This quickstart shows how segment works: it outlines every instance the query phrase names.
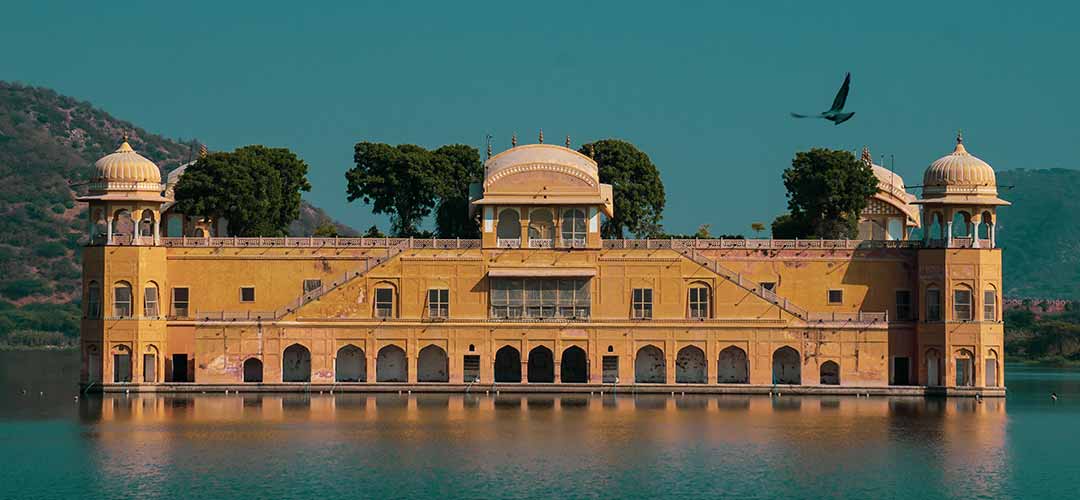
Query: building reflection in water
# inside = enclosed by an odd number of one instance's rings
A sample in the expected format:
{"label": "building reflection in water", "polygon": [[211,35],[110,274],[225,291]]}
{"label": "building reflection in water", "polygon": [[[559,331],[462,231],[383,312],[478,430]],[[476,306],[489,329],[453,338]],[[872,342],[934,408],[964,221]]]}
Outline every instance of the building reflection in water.
{"label": "building reflection in water", "polygon": [[[569,395],[311,394],[213,395],[107,395],[81,400],[80,414],[102,478],[137,477],[141,488],[162,488],[178,479],[170,477],[177,470],[259,467],[252,457],[287,461],[297,457],[326,462],[327,473],[349,473],[351,466],[416,471],[430,465],[498,480],[508,469],[552,477],[584,468],[646,473],[659,484],[678,484],[690,463],[706,471],[735,469],[749,475],[780,474],[791,490],[820,491],[852,474],[874,474],[878,481],[900,485],[909,480],[902,463],[926,463],[919,481],[953,496],[999,496],[994,478],[1006,475],[1005,400],[828,397]],[[529,493],[507,481],[505,494]],[[718,490],[713,493],[753,494],[753,490]],[[608,493],[619,494],[618,485],[609,485]]]}

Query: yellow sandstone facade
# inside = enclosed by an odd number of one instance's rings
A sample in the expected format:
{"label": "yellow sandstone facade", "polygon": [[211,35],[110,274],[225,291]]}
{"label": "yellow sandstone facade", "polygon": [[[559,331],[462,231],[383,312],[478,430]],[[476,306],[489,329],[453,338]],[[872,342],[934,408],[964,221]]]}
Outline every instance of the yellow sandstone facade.
{"label": "yellow sandstone facade", "polygon": [[[108,390],[180,390],[211,385],[243,390],[307,390],[312,384],[340,390],[465,390],[477,384],[516,390],[594,390],[615,385],[638,391],[754,391],[835,392],[1002,394],[1001,254],[993,236],[998,200],[992,167],[968,154],[958,139],[956,150],[927,169],[923,199],[908,195],[901,179],[875,165],[880,190],[860,220],[867,239],[844,241],[721,240],[604,240],[600,236],[601,217],[613,215],[612,187],[600,182],[595,161],[567,147],[539,144],[518,146],[487,159],[483,184],[475,190],[471,206],[481,223],[481,240],[298,238],[235,238],[219,236],[226,223],[171,212],[171,192],[177,175],[162,184],[159,169],[126,145],[99,161],[90,194],[90,242],[84,250],[83,384]],[[922,220],[923,240],[908,237]]]}

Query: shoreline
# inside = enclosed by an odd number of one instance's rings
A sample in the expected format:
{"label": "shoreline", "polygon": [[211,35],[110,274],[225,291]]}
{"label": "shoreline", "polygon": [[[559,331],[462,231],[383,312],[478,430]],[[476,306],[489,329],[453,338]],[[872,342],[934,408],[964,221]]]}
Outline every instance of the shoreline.
{"label": "shoreline", "polygon": [[280,383],[213,384],[181,383],[148,384],[79,384],[82,392],[157,394],[266,393],[317,393],[321,394],[348,393],[483,393],[487,395],[505,393],[586,394],[661,394],[676,395],[695,394],[728,395],[879,396],[922,397],[1005,397],[1006,387],[962,387],[892,386],[805,386],[726,384],[629,384],[625,385],[512,383],[480,384],[418,383],[342,383],[338,384]]}

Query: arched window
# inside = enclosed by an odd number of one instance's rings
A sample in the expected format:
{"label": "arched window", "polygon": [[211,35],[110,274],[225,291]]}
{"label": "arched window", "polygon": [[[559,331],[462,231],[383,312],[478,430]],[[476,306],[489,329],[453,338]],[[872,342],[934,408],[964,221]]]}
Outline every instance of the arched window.
{"label": "arched window", "polygon": [[973,386],[975,381],[974,364],[974,355],[966,349],[959,349],[954,354],[956,382],[956,386]]}
{"label": "arched window", "polygon": [[942,298],[940,289],[933,285],[931,285],[926,289],[925,312],[925,321],[941,321]]}
{"label": "arched window", "polygon": [[88,284],[87,291],[86,317],[89,319],[97,319],[101,318],[102,311],[101,304],[101,287],[96,281],[92,281]]}
{"label": "arched window", "polygon": [[91,220],[92,225],[91,229],[90,240],[90,244],[100,244],[105,242],[108,229],[108,225],[106,219],[104,210],[97,208],[92,211]]}
{"label": "arched window", "polygon": [[554,239],[554,224],[551,209],[534,209],[530,211],[530,218],[528,231],[530,242],[530,247],[543,248],[551,247]]}
{"label": "arched window", "polygon": [[961,285],[954,289],[953,306],[953,321],[970,321],[973,319],[972,308],[972,292],[970,288],[964,285]]}
{"label": "arched window", "polygon": [[144,289],[144,305],[143,316],[151,318],[157,318],[159,315],[159,301],[158,286],[153,282],[148,282]]}
{"label": "arched window", "polygon": [[952,221],[952,236],[959,238],[971,237],[971,215],[964,211],[959,211],[954,214]]}
{"label": "arched window", "polygon": [[517,210],[508,208],[500,211],[498,217],[498,222],[496,231],[499,247],[515,247],[520,245],[521,231],[520,217]]}
{"label": "arched window", "polygon": [[708,319],[711,315],[711,310],[710,306],[711,296],[711,289],[706,283],[700,282],[690,284],[688,302],[690,319]]}
{"label": "arched window", "polygon": [[773,352],[773,384],[788,384],[797,385],[801,384],[801,363],[799,353],[794,349],[788,346],[784,346]]}
{"label": "arched window", "polygon": [[890,218],[888,221],[886,239],[891,240],[904,240],[904,224],[902,220],[898,218]]}
{"label": "arched window", "polygon": [[563,209],[562,215],[561,228],[561,237],[563,246],[570,247],[579,247],[584,246],[587,235],[587,229],[586,218],[584,210],[576,208]]}
{"label": "arched window", "polygon": [[998,379],[998,357],[997,352],[993,349],[989,349],[985,362],[985,370],[984,374],[985,380],[985,386],[990,387],[996,387],[1000,385]]}
{"label": "arched window", "polygon": [[117,282],[114,286],[114,297],[113,295],[114,312],[113,316],[117,318],[130,318],[133,314],[133,299],[132,288],[130,284],[126,282]]}
{"label": "arched window", "polygon": [[840,381],[840,372],[838,364],[833,361],[827,361],[820,366],[820,384],[825,385],[839,385]]}
{"label": "arched window", "polygon": [[992,224],[993,218],[989,211],[984,211],[981,215],[979,224],[978,229],[978,237],[981,239],[986,240],[990,238],[990,225]]}
{"label": "arched window", "polygon": [[990,321],[992,322],[997,321],[997,291],[992,285],[984,290],[983,307],[983,321]]}
{"label": "arched window", "polygon": [[154,223],[155,219],[153,211],[147,209],[142,212],[139,225],[139,233],[140,237],[152,237],[154,234]]}
{"label": "arched window", "polygon": [[374,291],[374,313],[376,318],[386,319],[395,317],[395,291],[392,285],[388,283],[382,283],[377,285]]}
{"label": "arched window", "polygon": [[129,244],[135,232],[135,225],[131,213],[125,209],[121,209],[114,212],[113,233],[113,243],[118,244]]}
{"label": "arched window", "polygon": [[943,215],[939,212],[933,212],[931,215],[931,223],[930,223],[928,232],[930,240],[939,240],[943,239]]}

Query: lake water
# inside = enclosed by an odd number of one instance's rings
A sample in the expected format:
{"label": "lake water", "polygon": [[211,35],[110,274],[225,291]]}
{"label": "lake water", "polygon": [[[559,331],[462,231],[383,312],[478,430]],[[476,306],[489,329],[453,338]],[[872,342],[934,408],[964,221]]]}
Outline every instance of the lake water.
{"label": "lake water", "polygon": [[[429,497],[449,498],[648,497],[849,498],[1069,498],[1080,492],[1080,372],[1007,367],[1007,400],[823,397],[650,396],[432,395],[308,395],[82,396],[76,402],[77,354],[49,352],[0,353],[0,498],[117,498],[121,497],[286,498],[331,497],[370,498]],[[1052,390],[1062,398],[1054,404],[1048,396]]]}

